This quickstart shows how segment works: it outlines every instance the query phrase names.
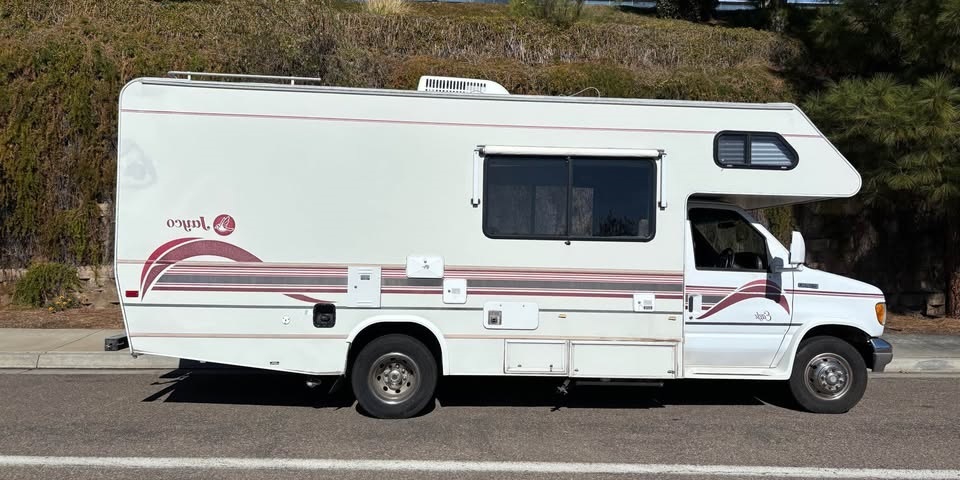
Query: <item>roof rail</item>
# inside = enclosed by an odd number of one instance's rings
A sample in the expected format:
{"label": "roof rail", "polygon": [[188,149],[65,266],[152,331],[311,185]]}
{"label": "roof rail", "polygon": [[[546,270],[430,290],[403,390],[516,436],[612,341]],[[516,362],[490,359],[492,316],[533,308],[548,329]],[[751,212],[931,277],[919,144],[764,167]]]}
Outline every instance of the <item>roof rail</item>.
{"label": "roof rail", "polygon": [[168,71],[167,76],[174,78],[184,78],[187,80],[194,80],[196,77],[214,79],[226,79],[245,80],[253,82],[263,80],[289,82],[290,85],[294,85],[298,82],[303,83],[323,83],[321,78],[286,76],[252,75],[248,74],[236,74],[214,73],[183,71]]}

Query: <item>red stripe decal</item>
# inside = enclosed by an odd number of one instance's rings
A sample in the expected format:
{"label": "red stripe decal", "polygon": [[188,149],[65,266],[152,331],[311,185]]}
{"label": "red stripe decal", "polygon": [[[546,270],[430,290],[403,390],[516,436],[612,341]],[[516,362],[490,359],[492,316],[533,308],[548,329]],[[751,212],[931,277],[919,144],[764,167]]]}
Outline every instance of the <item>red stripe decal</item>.
{"label": "red stripe decal", "polygon": [[[642,133],[668,133],[714,135],[718,131],[698,130],[637,128],[540,125],[506,124],[472,123],[382,119],[310,116],[306,115],[288,115],[212,112],[155,110],[135,109],[122,109],[122,113],[130,113],[166,115],[201,116],[237,118],[296,120],[360,123],[415,125],[420,126],[502,128],[563,130],[572,131],[600,131]],[[786,137],[823,138],[821,135],[807,134],[781,134]]]}
{"label": "red stripe decal", "polygon": [[[141,299],[145,296],[161,273],[178,262],[200,256],[214,256],[224,258],[238,262],[262,262],[258,257],[240,247],[218,240],[200,240],[194,237],[179,239],[168,242],[153,252],[144,265],[141,275]],[[296,300],[314,303],[321,303],[326,301],[303,295],[284,293],[289,297]],[[164,289],[158,286],[158,290]]]}

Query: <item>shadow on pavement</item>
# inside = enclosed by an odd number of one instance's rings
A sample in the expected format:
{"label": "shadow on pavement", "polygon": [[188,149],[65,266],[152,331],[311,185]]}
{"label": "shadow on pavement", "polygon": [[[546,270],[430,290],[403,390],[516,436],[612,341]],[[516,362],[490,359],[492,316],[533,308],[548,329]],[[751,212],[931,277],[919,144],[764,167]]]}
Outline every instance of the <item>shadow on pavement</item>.
{"label": "shadow on pavement", "polygon": [[[569,408],[660,408],[672,405],[759,405],[768,404],[795,409],[781,382],[684,380],[667,382],[661,387],[649,386],[571,386],[567,395],[556,392],[561,379],[540,378],[451,377],[442,379],[437,391],[439,408],[508,406],[529,407],[548,407],[554,410]],[[159,402],[261,405],[339,409],[354,408],[354,398],[345,379],[331,392],[337,377],[324,377],[319,387],[310,388],[305,385],[306,376],[246,369],[202,371],[175,370],[154,381],[157,391],[142,400],[146,402]]]}
{"label": "shadow on pavement", "polygon": [[567,395],[561,395],[555,391],[561,380],[538,378],[457,377],[444,380],[438,391],[438,401],[443,406],[548,406],[558,408],[659,408],[670,405],[761,405],[767,403],[790,407],[782,398],[782,384],[766,382],[687,380],[665,382],[662,387],[633,385],[589,386],[571,386]]}

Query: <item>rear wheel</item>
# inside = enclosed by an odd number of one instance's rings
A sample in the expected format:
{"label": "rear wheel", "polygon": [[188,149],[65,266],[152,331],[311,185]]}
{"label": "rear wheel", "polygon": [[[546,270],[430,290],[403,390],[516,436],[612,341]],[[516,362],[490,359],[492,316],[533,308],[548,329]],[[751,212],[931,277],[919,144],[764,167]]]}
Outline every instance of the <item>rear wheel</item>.
{"label": "rear wheel", "polygon": [[361,407],[370,415],[380,418],[408,418],[421,412],[433,398],[437,380],[437,370],[436,361],[427,347],[417,339],[401,334],[392,334],[376,338],[361,349],[352,366],[351,385]]}
{"label": "rear wheel", "polygon": [[801,407],[815,413],[845,413],[861,400],[867,385],[867,372],[866,365],[861,355],[852,345],[838,338],[826,336],[819,336],[803,341],[796,356],[789,384],[792,395]]}

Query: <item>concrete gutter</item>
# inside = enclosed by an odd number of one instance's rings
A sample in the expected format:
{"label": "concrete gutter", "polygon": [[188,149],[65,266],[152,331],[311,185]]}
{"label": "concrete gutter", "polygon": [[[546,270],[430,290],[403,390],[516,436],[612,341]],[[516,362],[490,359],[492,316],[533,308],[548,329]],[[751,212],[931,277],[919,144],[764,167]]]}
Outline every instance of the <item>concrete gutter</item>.
{"label": "concrete gutter", "polygon": [[135,358],[128,352],[0,352],[0,369],[146,369],[175,369],[181,367],[181,360],[176,358],[143,355]]}
{"label": "concrete gutter", "polygon": [[938,359],[922,358],[909,358],[897,359],[895,354],[894,360],[885,368],[885,373],[960,373],[960,358],[942,358]]}
{"label": "concrete gutter", "polygon": [[950,335],[900,334],[883,335],[885,339],[893,345],[894,359],[886,368],[886,372],[893,373],[960,373],[960,336]]}
{"label": "concrete gutter", "polygon": [[124,332],[120,330],[82,329],[14,329],[0,329],[0,369],[173,369],[180,368],[186,363],[192,364],[192,368],[202,365],[174,358],[146,355],[142,355],[134,358],[128,350],[112,352],[104,351],[104,338]]}
{"label": "concrete gutter", "polygon": [[181,367],[181,360],[177,358],[143,355],[134,358],[128,350],[119,352],[49,352],[39,355],[36,368],[62,369],[176,369]]}

